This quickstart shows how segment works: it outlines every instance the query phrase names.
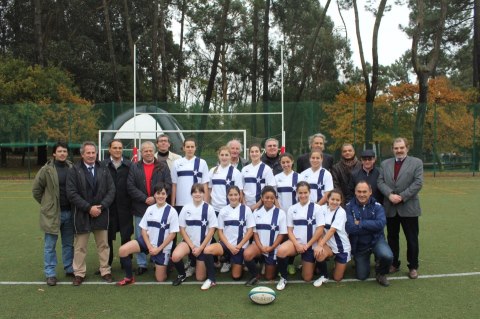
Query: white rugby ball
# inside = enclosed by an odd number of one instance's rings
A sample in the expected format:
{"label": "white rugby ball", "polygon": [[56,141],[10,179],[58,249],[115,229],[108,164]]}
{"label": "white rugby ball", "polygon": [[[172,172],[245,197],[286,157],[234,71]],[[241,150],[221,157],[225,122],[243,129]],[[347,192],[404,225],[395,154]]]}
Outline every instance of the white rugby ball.
{"label": "white rugby ball", "polygon": [[251,301],[257,304],[264,305],[272,303],[276,298],[276,292],[272,289],[268,287],[263,286],[259,286],[252,289],[249,293],[249,297]]}

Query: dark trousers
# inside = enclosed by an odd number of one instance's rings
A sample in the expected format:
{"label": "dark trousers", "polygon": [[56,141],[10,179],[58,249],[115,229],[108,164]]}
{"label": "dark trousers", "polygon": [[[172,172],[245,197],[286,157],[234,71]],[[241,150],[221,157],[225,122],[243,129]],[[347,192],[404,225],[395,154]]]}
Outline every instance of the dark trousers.
{"label": "dark trousers", "polygon": [[399,242],[400,224],[404,232],[407,244],[407,253],[408,269],[418,269],[419,265],[418,257],[419,255],[419,243],[418,239],[419,231],[419,226],[418,217],[401,217],[397,214],[396,216],[387,218],[387,221],[388,243],[393,253],[393,266],[398,267],[400,266],[399,253]]}

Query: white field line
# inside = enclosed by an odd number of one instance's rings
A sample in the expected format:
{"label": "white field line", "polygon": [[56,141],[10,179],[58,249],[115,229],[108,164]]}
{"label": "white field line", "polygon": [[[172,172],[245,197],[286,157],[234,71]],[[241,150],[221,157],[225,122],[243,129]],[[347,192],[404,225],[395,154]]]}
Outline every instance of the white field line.
{"label": "white field line", "polygon": [[[438,278],[455,277],[478,276],[480,275],[480,272],[471,272],[467,273],[454,273],[448,274],[426,275],[420,275],[417,279],[427,279]],[[23,282],[19,281],[1,281],[0,285],[45,285],[44,281]],[[245,281],[242,280],[238,281],[221,281],[217,282],[217,285],[244,285]],[[171,285],[171,281],[167,281],[165,282],[136,282],[135,285]],[[97,281],[86,281],[81,284],[84,285],[114,285],[114,283],[109,283]],[[200,285],[204,282],[194,281],[187,281],[181,284],[184,285]],[[292,280],[287,282],[290,284],[310,284],[306,282],[301,280]],[[389,280],[411,280],[406,276],[402,276],[400,277],[389,277]],[[71,281],[59,281],[56,285],[72,285]],[[360,282],[356,279],[345,279],[341,281],[342,283],[353,282]],[[270,285],[275,283],[272,281],[262,281],[258,284]],[[376,278],[369,278],[365,281],[374,281]],[[330,283],[334,282],[331,279]]]}

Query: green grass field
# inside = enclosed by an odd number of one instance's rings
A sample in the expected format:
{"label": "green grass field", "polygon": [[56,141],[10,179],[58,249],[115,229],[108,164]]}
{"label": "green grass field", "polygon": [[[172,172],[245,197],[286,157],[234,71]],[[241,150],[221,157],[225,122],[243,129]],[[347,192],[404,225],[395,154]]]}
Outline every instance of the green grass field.
{"label": "green grass field", "polygon": [[[272,305],[260,306],[252,304],[247,297],[249,288],[236,284],[230,284],[228,276],[220,276],[219,281],[226,282],[205,292],[199,290],[200,284],[185,284],[179,287],[173,287],[168,284],[147,284],[153,281],[152,271],[138,279],[141,284],[125,287],[118,287],[100,283],[100,278],[92,274],[98,265],[92,237],[90,243],[87,265],[88,269],[87,282],[80,287],[72,287],[69,279],[65,278],[60,264],[57,273],[61,284],[55,287],[49,287],[44,283],[43,266],[43,234],[38,227],[38,206],[31,197],[31,181],[0,181],[0,215],[1,219],[0,262],[0,318],[110,318],[147,317],[198,318],[307,318],[325,317],[350,318],[406,318],[410,317],[427,318],[477,318],[480,313],[478,298],[480,294],[480,257],[478,253],[480,238],[478,216],[480,200],[480,178],[450,177],[432,178],[428,177],[421,193],[423,215],[420,220],[420,278],[416,280],[406,279],[406,268],[394,275],[389,288],[381,287],[373,281],[359,282],[353,280],[353,269],[349,266],[344,283],[330,282],[320,288],[304,283],[289,284],[285,290],[277,293],[277,299]],[[113,267],[113,275],[120,279],[123,275],[116,258]],[[405,266],[404,249],[402,245],[402,259]],[[463,273],[471,275],[442,276]],[[264,283],[273,288],[274,283]]]}

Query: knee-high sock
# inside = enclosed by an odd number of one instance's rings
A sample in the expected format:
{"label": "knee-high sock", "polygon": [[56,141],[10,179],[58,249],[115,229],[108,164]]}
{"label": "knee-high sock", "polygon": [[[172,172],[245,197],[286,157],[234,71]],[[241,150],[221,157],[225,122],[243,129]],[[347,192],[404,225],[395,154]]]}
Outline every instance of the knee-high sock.
{"label": "knee-high sock", "polygon": [[287,279],[288,274],[287,270],[288,264],[288,257],[284,258],[281,258],[277,256],[278,270],[283,278],[286,279]]}
{"label": "knee-high sock", "polygon": [[251,261],[244,261],[244,262],[248,269],[252,277],[255,276],[255,278],[258,274],[258,270],[256,264],[254,260],[249,260]]}
{"label": "knee-high sock", "polygon": [[186,275],[184,265],[183,260],[178,261],[180,262],[175,262],[174,265],[178,273],[178,275],[184,275],[182,276]]}
{"label": "knee-high sock", "polygon": [[204,254],[205,258],[205,264],[207,272],[207,278],[211,280],[212,282],[216,282],[216,276],[215,272],[214,259],[212,254]]}
{"label": "knee-high sock", "polygon": [[121,257],[120,260],[122,266],[125,271],[125,277],[127,278],[131,278],[133,277],[132,264],[132,260],[130,256],[126,256],[128,257]]}
{"label": "knee-high sock", "polygon": [[327,263],[326,261],[318,262],[317,260],[316,265],[316,266],[320,274],[320,276],[324,276],[325,278],[329,278],[328,272]]}

